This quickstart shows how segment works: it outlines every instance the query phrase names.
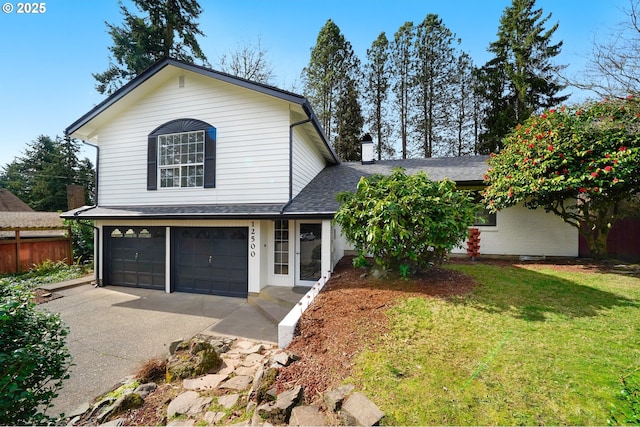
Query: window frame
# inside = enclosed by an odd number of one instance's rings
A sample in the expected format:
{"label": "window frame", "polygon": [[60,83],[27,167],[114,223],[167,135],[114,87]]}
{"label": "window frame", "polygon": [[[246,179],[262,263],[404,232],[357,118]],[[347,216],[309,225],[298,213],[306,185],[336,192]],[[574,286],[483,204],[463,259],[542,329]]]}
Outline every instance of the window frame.
{"label": "window frame", "polygon": [[[204,188],[204,141],[205,139],[204,130],[191,131],[158,135],[158,170],[159,188],[165,189],[172,188]],[[163,177],[163,171],[177,170],[177,176],[168,177]],[[184,171],[197,170],[201,166],[201,173],[190,176],[188,171],[185,175]],[[174,154],[163,153],[163,143],[165,150],[171,148]],[[195,179],[195,185],[189,185],[191,176]],[[162,185],[170,181],[179,185]],[[195,145],[195,151],[191,153],[191,145]],[[194,141],[190,141],[191,135],[194,135]],[[176,162],[172,162],[176,157],[180,159]],[[191,155],[196,156],[192,162]],[[183,151],[186,145],[187,153]],[[183,140],[183,136],[186,136],[186,141]],[[176,141],[176,137],[179,137],[179,141]],[[176,153],[176,146],[178,149]]]}
{"label": "window frame", "polygon": [[[216,149],[217,131],[215,127],[203,121],[195,119],[183,118],[185,119],[178,119],[167,122],[154,129],[148,136],[147,147],[147,191],[155,191],[159,189],[172,191],[178,189],[212,188],[216,188]],[[203,176],[203,186],[191,186],[161,187],[161,173],[159,140],[160,136],[193,132],[204,131]]]}

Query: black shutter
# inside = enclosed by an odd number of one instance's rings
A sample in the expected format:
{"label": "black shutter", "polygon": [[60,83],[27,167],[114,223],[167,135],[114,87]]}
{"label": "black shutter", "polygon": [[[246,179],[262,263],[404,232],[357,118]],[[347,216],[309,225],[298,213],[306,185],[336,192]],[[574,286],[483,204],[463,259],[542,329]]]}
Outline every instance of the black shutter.
{"label": "black shutter", "polygon": [[215,188],[215,153],[216,131],[216,127],[211,127],[205,131],[204,161],[204,188]]}
{"label": "black shutter", "polygon": [[147,171],[147,190],[157,190],[157,173],[158,169],[157,164],[157,136],[148,136],[148,148]]}

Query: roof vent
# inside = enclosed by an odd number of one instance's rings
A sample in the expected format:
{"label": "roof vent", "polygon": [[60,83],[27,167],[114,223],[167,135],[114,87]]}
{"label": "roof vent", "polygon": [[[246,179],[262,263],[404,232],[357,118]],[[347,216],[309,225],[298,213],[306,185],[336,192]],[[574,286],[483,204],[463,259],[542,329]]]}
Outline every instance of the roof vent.
{"label": "roof vent", "polygon": [[374,157],[374,148],[372,138],[370,134],[366,133],[362,138],[361,143],[361,164],[372,164],[375,162]]}

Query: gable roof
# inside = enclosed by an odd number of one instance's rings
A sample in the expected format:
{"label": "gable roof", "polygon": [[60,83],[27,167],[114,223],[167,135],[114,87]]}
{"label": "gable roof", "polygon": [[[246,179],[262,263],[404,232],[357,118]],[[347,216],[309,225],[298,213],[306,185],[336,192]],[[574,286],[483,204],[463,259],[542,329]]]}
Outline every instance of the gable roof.
{"label": "gable roof", "polygon": [[377,161],[373,164],[362,164],[358,162],[351,162],[327,167],[310,182],[293,200],[287,207],[285,213],[294,216],[299,215],[316,214],[324,216],[333,216],[340,206],[335,197],[341,192],[348,191],[355,191],[360,178],[376,174],[389,175],[395,168],[400,167],[404,168],[407,174],[414,174],[420,171],[424,171],[432,181],[439,181],[447,178],[456,182],[458,186],[482,185],[485,174],[488,168],[487,161],[490,156],[464,156],[455,157]]}
{"label": "gable roof", "polygon": [[[192,72],[210,78],[231,84],[292,103],[299,105],[307,116],[324,145],[325,155],[334,163],[339,163],[339,159],[331,147],[316,115],[307,99],[303,96],[265,84],[255,82],[211,69],[171,58],[166,58],[158,61],[112,94],[65,129],[65,135],[70,136],[79,131],[93,120],[130,95],[139,88],[147,83],[155,76],[173,67],[179,69]],[[81,140],[87,135],[80,135]]]}
{"label": "gable roof", "polygon": [[0,188],[0,212],[33,212],[34,210],[7,189]]}

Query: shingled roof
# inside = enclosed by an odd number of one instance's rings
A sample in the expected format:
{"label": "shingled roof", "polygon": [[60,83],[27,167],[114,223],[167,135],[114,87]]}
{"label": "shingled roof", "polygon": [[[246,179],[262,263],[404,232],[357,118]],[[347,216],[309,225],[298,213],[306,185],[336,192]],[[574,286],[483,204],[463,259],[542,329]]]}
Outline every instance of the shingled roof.
{"label": "shingled roof", "polygon": [[288,204],[244,204],[222,205],[137,206],[115,207],[99,206],[85,207],[63,213],[62,218],[81,218],[96,219],[119,218],[138,219],[142,218],[167,219],[206,219],[211,218],[222,219],[263,218],[300,217],[331,218],[340,207],[336,199],[337,194],[344,191],[355,191],[361,177],[376,174],[390,174],[395,167],[402,167],[410,175],[422,170],[434,181],[448,178],[456,182],[459,186],[482,185],[483,177],[487,170],[487,156],[468,156],[460,157],[379,161],[372,164],[362,164],[358,162],[346,162],[326,167]]}
{"label": "shingled roof", "polygon": [[377,174],[388,175],[395,168],[401,167],[409,174],[414,174],[423,170],[432,180],[437,181],[447,178],[456,182],[459,186],[470,185],[482,185],[483,177],[488,168],[487,163],[488,156],[464,156],[457,157],[418,159],[392,160],[378,161],[373,164],[362,164],[358,162],[343,163],[327,167],[310,182],[287,207],[285,212],[290,215],[320,214],[326,216],[333,216],[340,206],[336,198],[338,193],[346,191],[355,191],[361,177]]}
{"label": "shingled roof", "polygon": [[34,210],[7,189],[0,188],[0,212],[33,212]]}

